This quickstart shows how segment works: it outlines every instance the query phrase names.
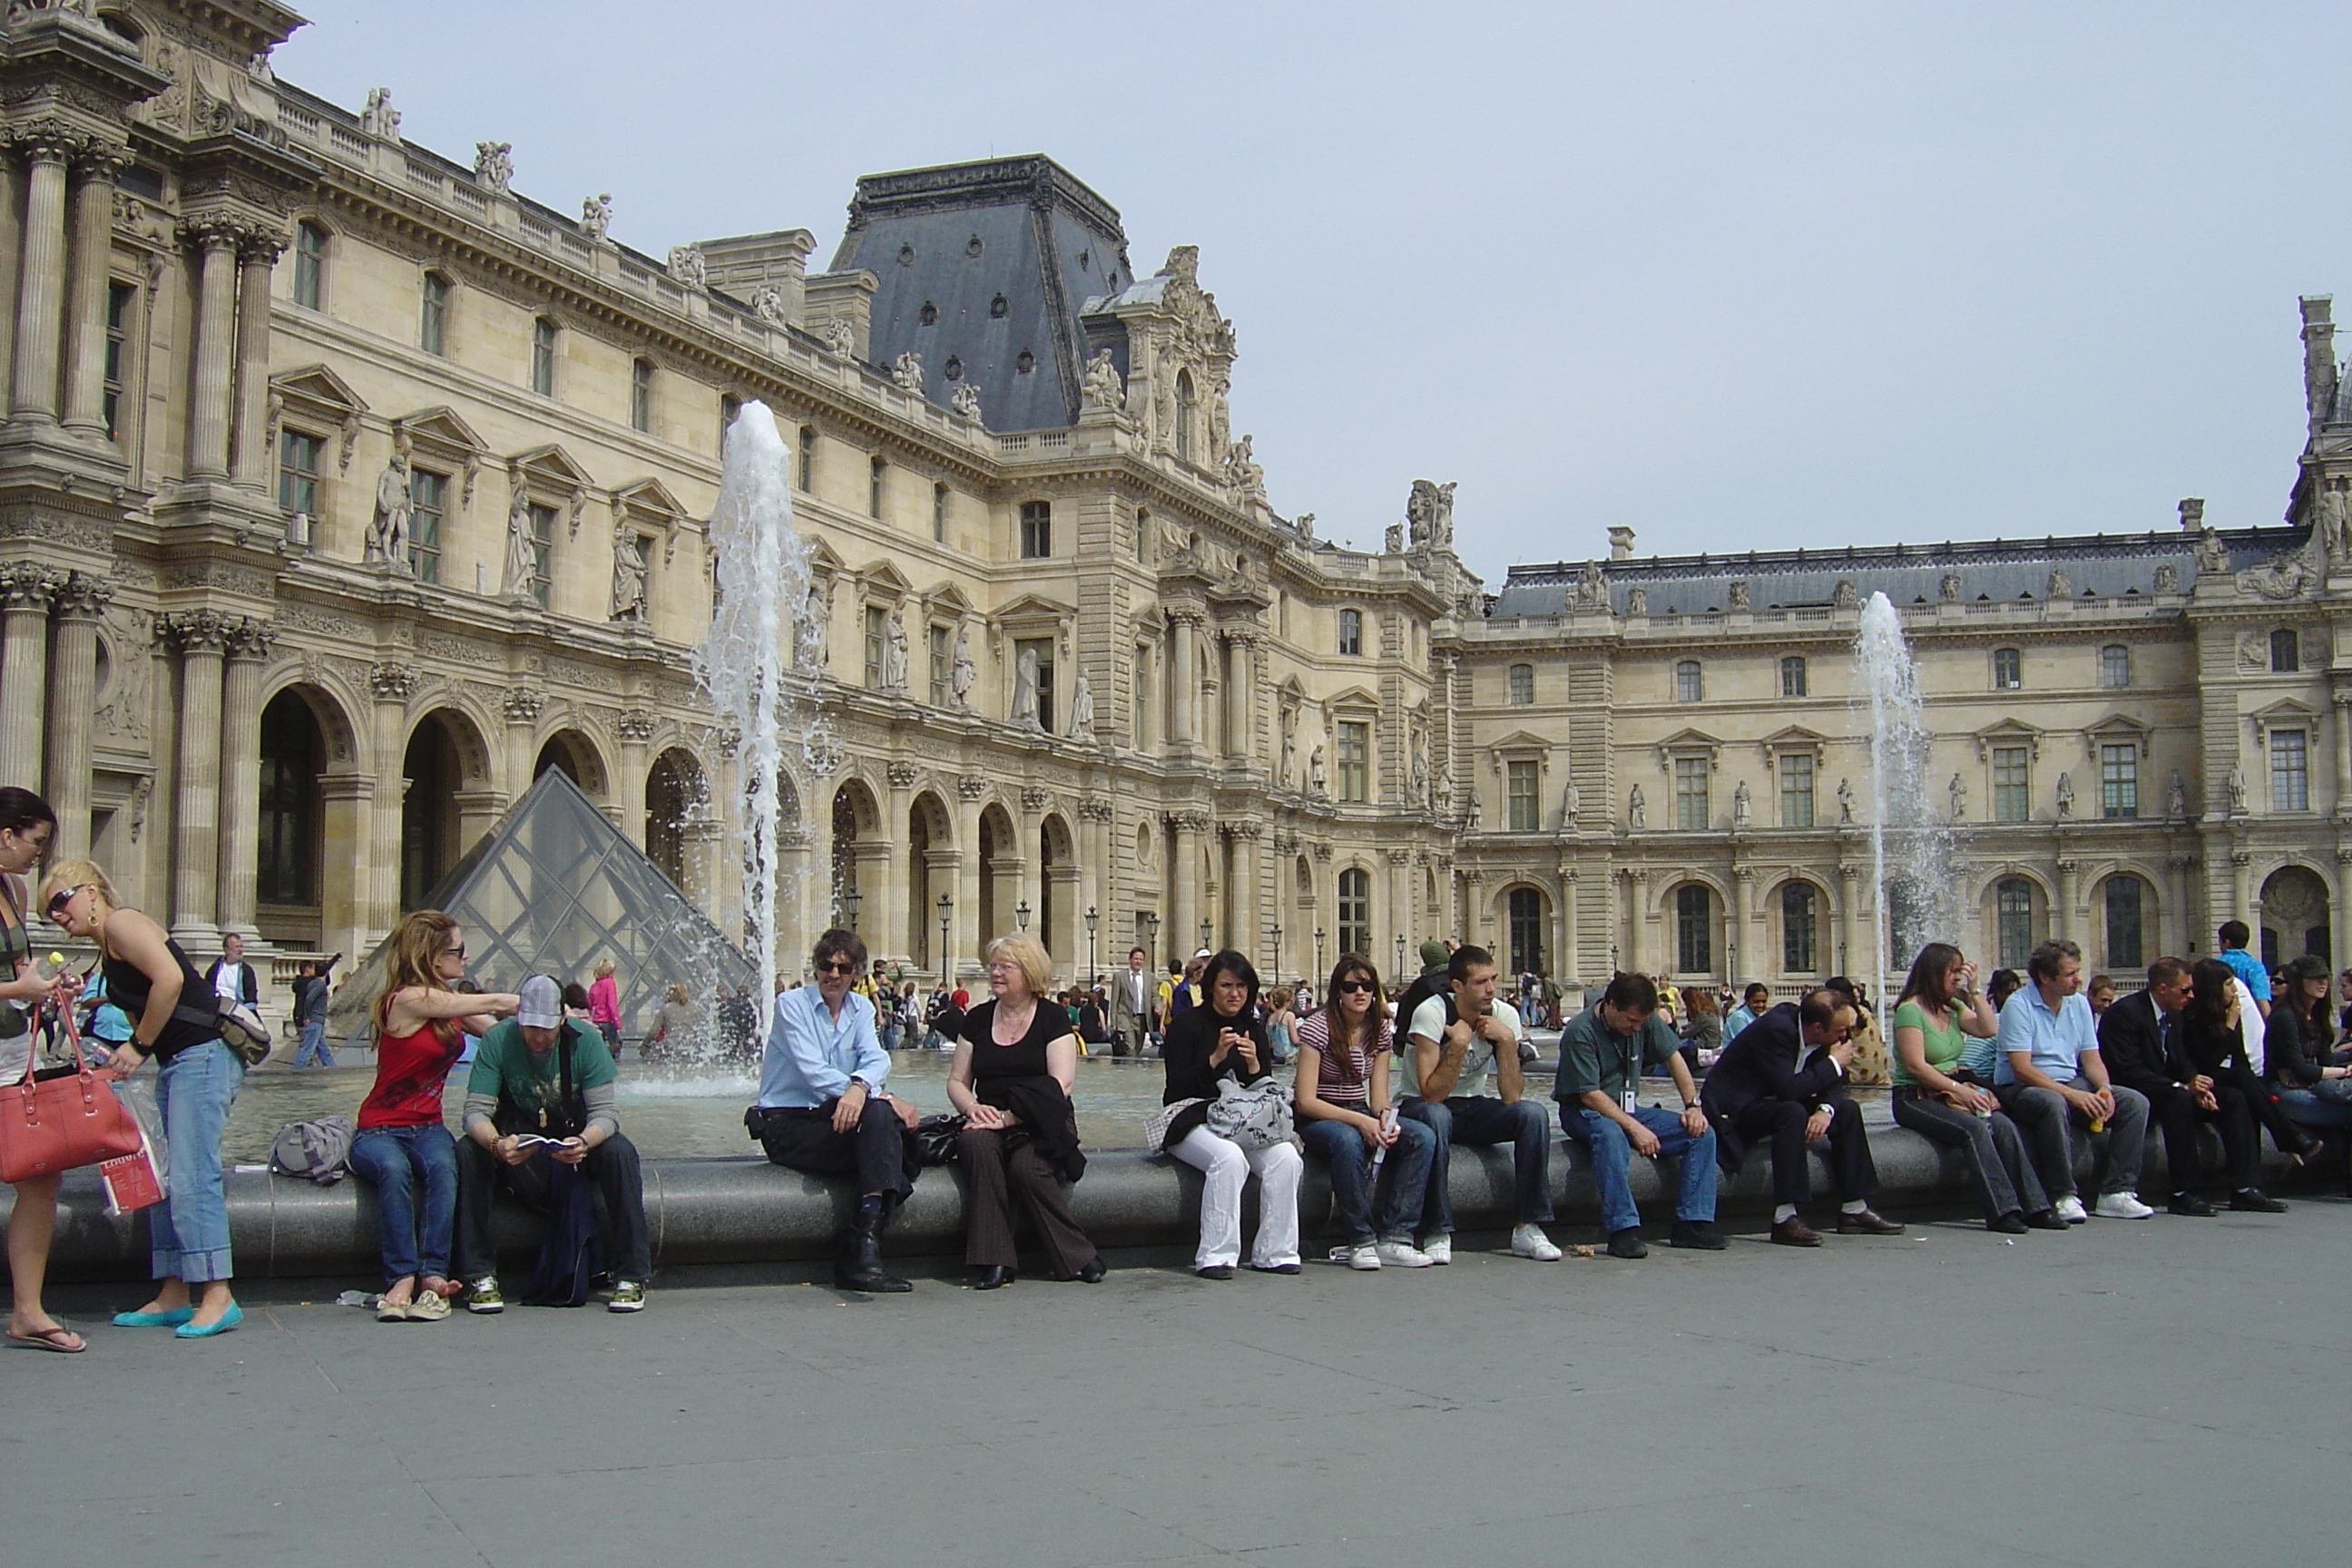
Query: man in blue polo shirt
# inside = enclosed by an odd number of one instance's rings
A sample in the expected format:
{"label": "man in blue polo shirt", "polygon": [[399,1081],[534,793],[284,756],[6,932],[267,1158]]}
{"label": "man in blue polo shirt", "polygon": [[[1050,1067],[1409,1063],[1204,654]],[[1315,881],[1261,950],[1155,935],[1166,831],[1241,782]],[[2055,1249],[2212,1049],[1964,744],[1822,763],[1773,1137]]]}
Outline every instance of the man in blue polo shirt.
{"label": "man in blue polo shirt", "polygon": [[2262,963],[2247,950],[2252,934],[2246,923],[2233,919],[2222,924],[2218,931],[2220,951],[2216,954],[2247,986],[2263,1018],[2267,1021],[2272,1010],[2273,993],[2269,975]]}
{"label": "man in blue polo shirt", "polygon": [[2081,949],[2070,941],[2050,940],[2038,944],[2028,957],[2027,982],[2002,1005],[1993,1062],[1996,1099],[2022,1132],[2030,1158],[2058,1215],[2072,1224],[2089,1217],[2076,1192],[2069,1132],[2074,1123],[2107,1139],[2107,1168],[2095,1210],[2102,1217],[2143,1219],[2155,1212],[2136,1196],[2149,1106],[2138,1090],[2110,1083],[2096,1041],[2095,1025],[2082,986]]}

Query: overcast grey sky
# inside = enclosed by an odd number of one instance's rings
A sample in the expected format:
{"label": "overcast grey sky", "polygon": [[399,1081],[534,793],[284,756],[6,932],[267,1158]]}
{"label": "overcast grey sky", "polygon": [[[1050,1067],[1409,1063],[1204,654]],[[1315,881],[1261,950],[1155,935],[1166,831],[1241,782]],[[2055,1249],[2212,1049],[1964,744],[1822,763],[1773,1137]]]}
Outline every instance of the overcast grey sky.
{"label": "overcast grey sky", "polygon": [[1634,525],[1643,553],[2170,528],[2178,498],[2201,494],[2224,527],[2278,521],[2304,437],[2296,295],[2352,290],[2346,165],[2352,137],[2352,6],[2342,5],[1332,5],[1202,0],[1182,6],[897,3],[886,6],[309,0],[312,23],[277,56],[280,76],[356,110],[370,86],[391,87],[408,137],[466,162],[478,139],[512,140],[519,190],[570,212],[590,192],[614,193],[616,237],[649,252],[717,234],[806,226],[829,259],[857,174],[1010,153],[1047,152],[1120,209],[1137,268],[1149,274],[1175,243],[1202,247],[1202,279],[1239,329],[1234,429],[1251,432],[1278,510],[1318,512],[1321,534],[1373,546],[1417,477],[1458,480],[1457,542],[1474,570],[1601,553],[1609,523]]}

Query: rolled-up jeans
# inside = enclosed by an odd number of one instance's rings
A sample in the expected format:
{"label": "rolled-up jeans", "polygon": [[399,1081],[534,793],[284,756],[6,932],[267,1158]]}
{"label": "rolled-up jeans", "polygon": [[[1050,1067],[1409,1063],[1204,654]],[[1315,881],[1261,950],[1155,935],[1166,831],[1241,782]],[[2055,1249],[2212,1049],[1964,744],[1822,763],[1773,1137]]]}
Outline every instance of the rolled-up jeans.
{"label": "rolled-up jeans", "polygon": [[1355,1247],[1378,1240],[1411,1240],[1422,1221],[1434,1147],[1434,1134],[1424,1122],[1400,1118],[1397,1142],[1387,1151],[1375,1182],[1370,1170],[1371,1152],[1357,1127],[1330,1118],[1303,1121],[1300,1131],[1308,1151],[1328,1163],[1332,1192],[1333,1229],[1339,1243]]}
{"label": "rolled-up jeans", "polygon": [[181,1048],[160,1065],[156,1094],[168,1143],[167,1195],[150,1208],[151,1272],[155,1279],[173,1278],[191,1283],[229,1279],[234,1272],[223,1182],[221,1144],[226,1116],[245,1078],[245,1065],[226,1045],[216,1039]]}
{"label": "rolled-up jeans", "polygon": [[438,1121],[418,1125],[372,1127],[358,1131],[349,1155],[353,1169],[375,1187],[381,1254],[387,1285],[413,1276],[448,1278],[457,1206],[458,1177],[456,1142]]}

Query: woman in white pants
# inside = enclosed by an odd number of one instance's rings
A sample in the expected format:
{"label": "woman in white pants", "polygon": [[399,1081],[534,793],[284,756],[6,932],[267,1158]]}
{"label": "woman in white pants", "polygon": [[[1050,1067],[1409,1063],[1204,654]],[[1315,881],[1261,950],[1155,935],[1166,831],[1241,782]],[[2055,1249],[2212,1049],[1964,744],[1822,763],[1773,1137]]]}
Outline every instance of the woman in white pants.
{"label": "woman in white pants", "polygon": [[1172,1120],[1160,1147],[1205,1174],[1195,1273],[1207,1279],[1231,1279],[1240,1260],[1241,1199],[1244,1184],[1252,1173],[1260,1179],[1260,1218],[1250,1267],[1257,1272],[1299,1274],[1297,1194],[1304,1163],[1297,1147],[1288,1141],[1248,1150],[1207,1130],[1205,1108],[1217,1098],[1219,1079],[1231,1079],[1245,1086],[1271,1074],[1272,1049],[1257,1007],[1260,980],[1246,957],[1229,950],[1211,957],[1201,980],[1207,1005],[1177,1014],[1168,1026],[1162,1053],[1166,1077],[1163,1105],[1188,1103]]}

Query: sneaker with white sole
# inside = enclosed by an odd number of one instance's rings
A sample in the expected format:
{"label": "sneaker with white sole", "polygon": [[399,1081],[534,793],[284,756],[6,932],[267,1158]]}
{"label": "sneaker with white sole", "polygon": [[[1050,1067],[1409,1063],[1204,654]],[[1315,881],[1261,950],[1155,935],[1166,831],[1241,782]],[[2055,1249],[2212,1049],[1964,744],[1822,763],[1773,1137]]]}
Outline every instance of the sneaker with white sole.
{"label": "sneaker with white sole", "polygon": [[2129,1193],[2110,1193],[2102,1194],[2098,1199],[2094,1211],[2100,1217],[2124,1219],[2143,1219],[2151,1216],[2156,1211]]}
{"label": "sneaker with white sole", "polygon": [[1433,1261],[1427,1253],[1403,1239],[1384,1239],[1374,1244],[1378,1260],[1384,1264],[1411,1268],[1429,1267]]}
{"label": "sneaker with white sole", "polygon": [[1561,1249],[1548,1237],[1538,1226],[1532,1224],[1523,1224],[1516,1226],[1510,1237],[1510,1250],[1515,1257],[1547,1262],[1559,1260],[1562,1256]]}
{"label": "sneaker with white sole", "polygon": [[646,1304],[645,1288],[642,1283],[616,1279],[607,1304],[607,1310],[613,1312],[635,1312],[643,1310]]}
{"label": "sneaker with white sole", "polygon": [[2053,1207],[2058,1217],[2070,1225],[2086,1224],[2088,1215],[2078,1195],[2069,1194],[2057,1200]]}
{"label": "sneaker with white sole", "polygon": [[1443,1266],[1450,1265],[1452,1258],[1451,1233],[1438,1233],[1423,1239],[1419,1244],[1419,1249],[1432,1265]]}
{"label": "sneaker with white sole", "polygon": [[503,1312],[504,1303],[496,1276],[487,1276],[474,1282],[469,1289],[466,1304],[469,1312],[486,1315],[498,1314]]}
{"label": "sneaker with white sole", "polygon": [[1365,1243],[1334,1248],[1334,1261],[1343,1261],[1349,1268],[1360,1271],[1376,1271],[1382,1267],[1382,1261],[1375,1243]]}

